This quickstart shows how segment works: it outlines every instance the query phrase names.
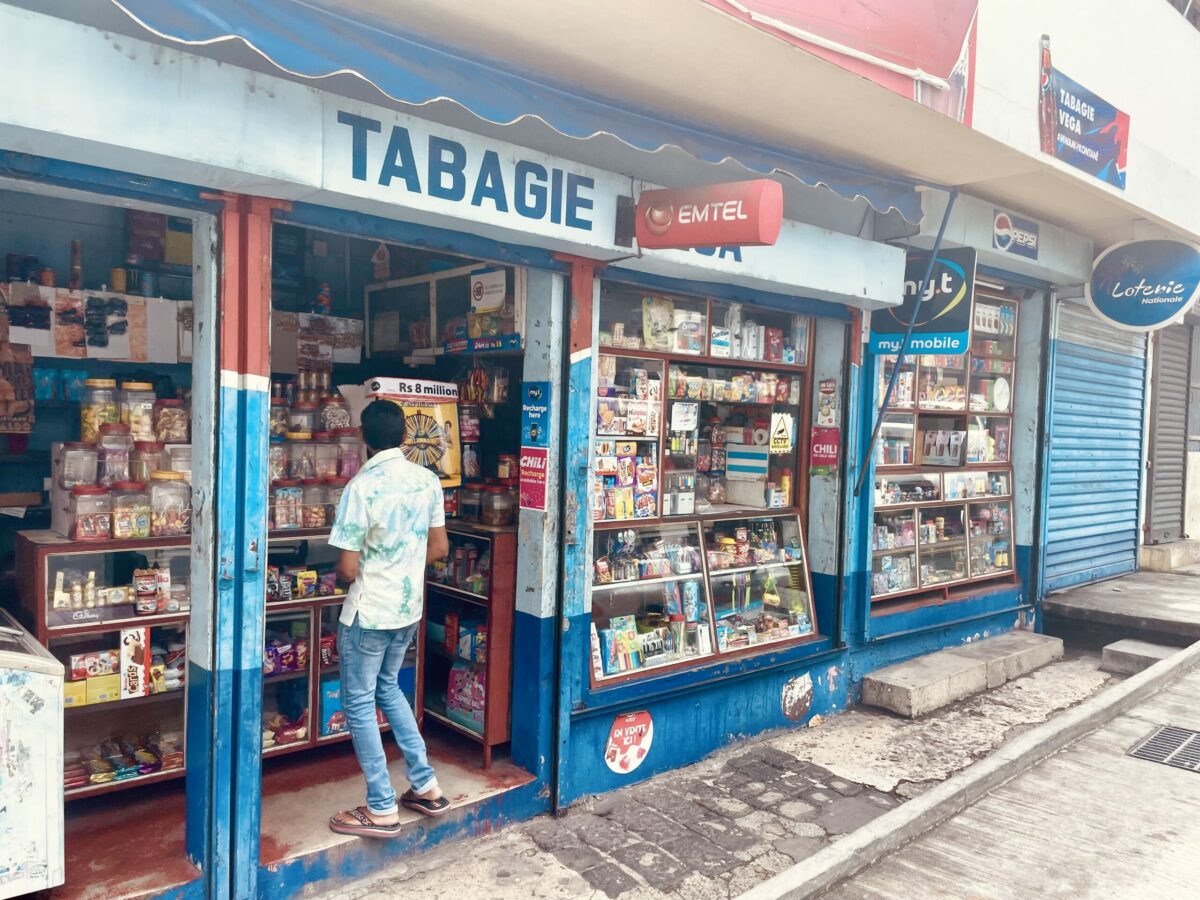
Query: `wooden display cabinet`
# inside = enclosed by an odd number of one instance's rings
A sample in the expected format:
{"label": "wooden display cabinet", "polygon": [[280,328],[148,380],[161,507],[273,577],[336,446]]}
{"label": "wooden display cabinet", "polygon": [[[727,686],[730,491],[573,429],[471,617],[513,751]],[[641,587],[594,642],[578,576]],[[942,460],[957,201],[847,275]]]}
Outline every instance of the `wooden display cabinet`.
{"label": "wooden display cabinet", "polygon": [[422,700],[425,716],[482,745],[484,768],[491,766],[493,747],[509,742],[511,725],[512,634],[515,602],[516,528],[451,521],[446,525],[452,551],[444,565],[431,566],[426,583],[425,618],[423,622]]}

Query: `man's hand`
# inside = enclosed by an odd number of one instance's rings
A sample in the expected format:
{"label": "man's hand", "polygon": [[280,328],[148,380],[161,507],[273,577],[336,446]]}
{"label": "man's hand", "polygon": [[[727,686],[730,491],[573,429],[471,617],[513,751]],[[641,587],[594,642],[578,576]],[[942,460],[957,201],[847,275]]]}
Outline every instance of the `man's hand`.
{"label": "man's hand", "polygon": [[426,561],[427,565],[444,558],[449,554],[449,543],[445,527],[430,528],[428,536],[427,556]]}

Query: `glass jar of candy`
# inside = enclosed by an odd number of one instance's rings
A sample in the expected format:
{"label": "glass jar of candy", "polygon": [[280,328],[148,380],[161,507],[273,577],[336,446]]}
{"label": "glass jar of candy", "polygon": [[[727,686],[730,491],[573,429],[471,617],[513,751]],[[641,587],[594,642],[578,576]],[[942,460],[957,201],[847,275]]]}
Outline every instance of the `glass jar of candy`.
{"label": "glass jar of candy", "polygon": [[117,423],[106,423],[100,427],[98,446],[98,482],[107,487],[118,481],[130,481],[130,466],[134,445],[128,425]]}
{"label": "glass jar of candy", "polygon": [[269,420],[269,433],[272,438],[277,437],[284,438],[289,430],[289,418],[287,400],[282,397],[273,397],[271,402]]}
{"label": "glass jar of candy", "polygon": [[326,489],[324,484],[321,480],[313,478],[302,480],[302,493],[301,526],[305,528],[317,529],[326,527]]}
{"label": "glass jar of candy", "polygon": [[156,395],[153,384],[146,382],[123,382],[120,394],[120,422],[128,426],[134,441],[155,441],[154,410]]}
{"label": "glass jar of candy", "polygon": [[345,428],[336,430],[335,435],[338,447],[338,474],[343,477],[350,478],[357,474],[362,464],[362,442],[357,428]]}
{"label": "glass jar of candy", "polygon": [[310,433],[298,432],[288,432],[287,437],[287,444],[289,464],[289,478],[295,479],[316,478],[315,447]]}
{"label": "glass jar of candy", "polygon": [[130,480],[134,482],[149,483],[152,474],[156,471],[170,469],[170,459],[164,448],[163,444],[159,442],[140,442],[135,442],[130,467]]}
{"label": "glass jar of candy", "polygon": [[317,424],[318,412],[318,404],[314,402],[298,402],[289,409],[289,428],[291,432],[310,434],[318,430]]}
{"label": "glass jar of candy", "polygon": [[73,488],[69,503],[69,509],[71,520],[71,539],[77,541],[102,541],[111,539],[111,505],[109,491],[104,486],[79,484]]}
{"label": "glass jar of candy", "polygon": [[348,478],[336,476],[325,479],[327,512],[326,519],[328,525],[332,526],[336,520],[336,516],[346,486],[349,482]]}
{"label": "glass jar of candy", "polygon": [[112,510],[112,533],[114,539],[136,539],[150,537],[152,513],[150,496],[145,484],[139,481],[115,482],[110,493]]}
{"label": "glass jar of candy", "polygon": [[96,484],[98,468],[98,454],[96,448],[91,444],[80,442],[69,442],[64,444],[61,453],[61,487],[68,489],[80,484]]}
{"label": "glass jar of candy", "polygon": [[514,518],[515,508],[509,488],[499,485],[488,485],[483,491],[481,517],[483,524],[494,526],[503,526],[512,524]]}
{"label": "glass jar of candy", "polygon": [[154,405],[154,424],[155,440],[164,443],[185,444],[190,442],[190,417],[188,409],[183,400],[174,398],[157,400]]}
{"label": "glass jar of candy", "polygon": [[81,418],[81,439],[83,443],[94,444],[98,439],[100,426],[107,423],[116,423],[120,421],[120,416],[117,401],[116,383],[114,379],[90,378],[85,380],[81,400],[80,414]]}
{"label": "glass jar of candy", "polygon": [[181,472],[163,470],[152,474],[150,488],[151,512],[151,536],[180,536],[190,533],[190,487]]}
{"label": "glass jar of candy", "polygon": [[482,510],[482,486],[477,483],[466,483],[459,493],[459,517],[465,521],[472,522],[480,522]]}
{"label": "glass jar of candy", "polygon": [[315,477],[320,479],[339,475],[339,449],[332,432],[319,432],[313,435],[314,449],[314,461]]}
{"label": "glass jar of candy", "polygon": [[285,442],[283,435],[272,434],[269,439],[268,452],[268,480],[273,483],[288,476],[288,446]]}
{"label": "glass jar of candy", "polygon": [[337,430],[350,427],[351,421],[350,414],[345,401],[341,396],[329,395],[322,399],[319,411],[319,426],[322,431],[333,432]]}
{"label": "glass jar of candy", "polygon": [[286,530],[297,529],[301,527],[302,490],[299,481],[292,479],[282,479],[275,482],[272,490],[271,507],[271,527],[275,530]]}

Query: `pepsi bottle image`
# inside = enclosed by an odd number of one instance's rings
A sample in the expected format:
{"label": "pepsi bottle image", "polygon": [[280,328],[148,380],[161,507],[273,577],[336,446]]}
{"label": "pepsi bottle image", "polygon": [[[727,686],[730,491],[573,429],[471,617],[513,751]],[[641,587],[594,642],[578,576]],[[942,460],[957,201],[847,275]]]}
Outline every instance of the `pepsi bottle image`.
{"label": "pepsi bottle image", "polygon": [[1042,34],[1040,44],[1040,90],[1039,94],[1040,132],[1040,146],[1043,153],[1055,155],[1057,147],[1057,103],[1054,91],[1049,40],[1049,35]]}

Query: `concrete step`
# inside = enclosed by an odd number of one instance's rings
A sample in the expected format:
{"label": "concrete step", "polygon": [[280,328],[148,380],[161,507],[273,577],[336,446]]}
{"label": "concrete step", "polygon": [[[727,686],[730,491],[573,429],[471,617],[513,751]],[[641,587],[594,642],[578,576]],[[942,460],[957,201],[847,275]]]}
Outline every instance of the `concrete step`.
{"label": "concrete step", "polygon": [[1101,670],[1122,675],[1133,675],[1180,651],[1179,647],[1157,644],[1135,639],[1124,639],[1105,646],[1102,653]]}
{"label": "concrete step", "polygon": [[865,705],[880,707],[906,717],[915,718],[992,687],[996,687],[1062,656],[1063,646],[1061,639],[1027,632],[1011,632],[1006,634],[951,648],[891,666],[865,676],[862,687],[862,700]]}
{"label": "concrete step", "polygon": [[1155,545],[1143,545],[1140,549],[1139,558],[1140,566],[1143,571],[1162,572],[1174,572],[1200,564],[1200,541],[1180,540],[1168,543]]}

